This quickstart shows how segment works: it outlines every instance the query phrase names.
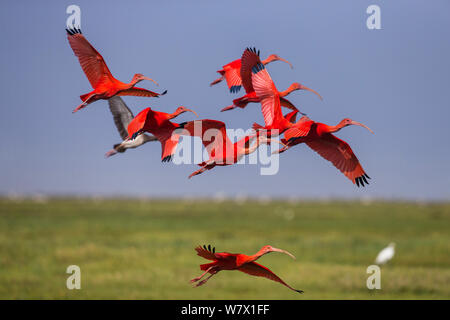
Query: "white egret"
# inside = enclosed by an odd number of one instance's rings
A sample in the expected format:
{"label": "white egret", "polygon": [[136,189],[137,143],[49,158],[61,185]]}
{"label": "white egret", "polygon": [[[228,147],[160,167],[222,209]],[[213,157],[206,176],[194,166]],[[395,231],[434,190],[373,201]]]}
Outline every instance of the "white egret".
{"label": "white egret", "polygon": [[386,264],[388,261],[392,259],[395,253],[395,243],[391,242],[387,247],[380,251],[378,255],[375,260],[375,264],[380,265]]}

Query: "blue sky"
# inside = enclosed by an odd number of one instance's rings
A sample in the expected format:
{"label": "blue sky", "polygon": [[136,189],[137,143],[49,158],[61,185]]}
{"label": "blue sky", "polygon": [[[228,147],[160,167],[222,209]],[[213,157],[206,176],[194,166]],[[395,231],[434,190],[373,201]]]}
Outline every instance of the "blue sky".
{"label": "blue sky", "polygon": [[[208,196],[220,193],[228,195],[356,198],[363,197],[450,200],[449,96],[450,72],[449,12],[450,1],[331,1],[197,1],[193,2],[169,1],[92,1],[2,2],[0,12],[3,46],[0,52],[2,104],[0,127],[2,142],[0,154],[0,194],[19,194],[163,196]],[[324,98],[323,102],[307,92],[295,92],[288,98],[316,121],[335,125],[345,116],[361,122],[375,131],[375,136],[360,127],[345,128],[336,135],[349,143],[372,179],[369,187],[358,189],[329,163],[305,146],[298,146],[281,156],[279,174],[272,176],[261,176],[257,165],[218,168],[189,180],[187,176],[198,167],[194,165],[178,166],[160,162],[160,144],[154,143],[105,160],[104,153],[120,140],[105,100],[97,102],[75,114],[70,111],[80,103],[79,95],[91,91],[90,86],[68,44],[65,33],[66,7],[71,4],[80,5],[82,14],[81,23],[83,33],[104,57],[114,75],[127,83],[135,73],[142,73],[158,81],[160,88],[147,81],[140,85],[153,90],[168,89],[168,94],[160,99],[125,97],[125,101],[136,114],[146,106],[171,113],[180,105],[191,107],[202,117],[224,121],[231,128],[248,128],[254,122],[263,122],[259,105],[249,105],[246,109],[220,113],[220,109],[239,96],[229,94],[224,83],[211,88],[208,83],[217,78],[216,69],[239,57],[246,46],[256,46],[264,57],[274,52],[293,63],[293,70],[281,62],[270,64],[268,69],[278,88],[285,89],[290,83],[297,81],[317,90]],[[366,8],[373,3],[381,7],[381,30],[368,30]],[[176,119],[181,122],[193,119],[189,113]]]}

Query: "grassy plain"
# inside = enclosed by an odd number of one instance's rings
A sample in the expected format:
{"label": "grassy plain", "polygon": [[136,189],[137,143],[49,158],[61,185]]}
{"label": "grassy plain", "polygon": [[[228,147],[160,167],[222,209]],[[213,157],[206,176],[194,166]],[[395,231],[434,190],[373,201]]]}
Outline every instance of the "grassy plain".
{"label": "grassy plain", "polygon": [[[441,204],[336,202],[232,201],[143,200],[129,199],[114,200],[70,199],[52,199],[41,201],[0,199],[0,298],[5,299],[289,299],[450,299],[450,204]],[[297,256],[297,260],[275,253],[264,256],[258,262],[266,266],[292,286],[305,291],[304,295],[299,295],[276,283],[263,278],[255,278],[240,272],[220,272],[202,287],[192,288],[188,280],[200,274],[199,265],[206,261],[195,254],[194,247],[199,244],[213,244],[216,250],[252,254],[267,244],[288,250]],[[374,260],[378,252],[392,241],[397,243],[395,258],[381,270],[381,290],[368,290],[366,286],[366,269]],[[67,290],[66,285],[66,267],[73,264],[81,267],[81,290]]]}

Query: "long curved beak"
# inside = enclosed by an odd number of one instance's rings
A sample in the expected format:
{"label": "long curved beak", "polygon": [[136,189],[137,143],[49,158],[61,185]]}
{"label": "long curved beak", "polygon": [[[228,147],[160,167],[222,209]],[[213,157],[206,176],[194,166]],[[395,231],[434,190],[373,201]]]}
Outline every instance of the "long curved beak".
{"label": "long curved beak", "polygon": [[352,121],[351,124],[353,125],[357,125],[367,129],[368,130],[373,134],[375,133],[370,129],[370,128],[365,125],[361,123],[356,121]]}
{"label": "long curved beak", "polygon": [[279,60],[284,62],[288,64],[291,68],[292,69],[293,69],[293,65],[288,61],[280,57],[279,56]]}
{"label": "long curved beak", "polygon": [[276,150],[273,151],[272,154],[280,154],[284,152],[289,149],[289,146],[286,145],[286,146],[280,149]]}
{"label": "long curved beak", "polygon": [[297,258],[289,252],[288,251],[276,248],[273,248],[273,251],[278,252],[280,252],[288,255],[295,260]]}
{"label": "long curved beak", "polygon": [[268,138],[262,137],[261,137],[259,141],[261,142],[259,143],[266,143],[268,144],[272,142],[275,142],[282,145],[282,146],[287,147],[286,144],[285,145],[282,141],[275,139]]}
{"label": "long curved beak", "polygon": [[322,100],[323,100],[322,96],[317,92],[313,89],[307,87],[303,85],[301,85],[301,89],[304,90],[310,91],[311,92],[315,94]]}
{"label": "long curved beak", "polygon": [[144,81],[145,80],[148,80],[153,82],[158,86],[160,85],[154,80],[148,77],[144,77],[146,76],[142,77]]}
{"label": "long curved beak", "polygon": [[194,113],[197,117],[198,119],[198,114],[194,111],[190,109],[185,109],[186,112],[190,112]]}

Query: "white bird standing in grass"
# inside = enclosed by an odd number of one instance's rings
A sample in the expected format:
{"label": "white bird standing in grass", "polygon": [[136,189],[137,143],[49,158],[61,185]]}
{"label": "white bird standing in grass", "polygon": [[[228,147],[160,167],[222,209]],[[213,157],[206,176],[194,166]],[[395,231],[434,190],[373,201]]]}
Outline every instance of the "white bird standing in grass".
{"label": "white bird standing in grass", "polygon": [[380,252],[376,258],[375,263],[375,264],[380,265],[386,264],[388,261],[392,259],[395,253],[395,243],[391,242],[387,247],[380,251]]}
{"label": "white bird standing in grass", "polygon": [[120,97],[114,96],[108,100],[109,107],[114,119],[115,124],[119,133],[124,141],[118,144],[115,144],[113,148],[105,154],[105,157],[109,157],[118,153],[122,153],[131,148],[135,148],[140,146],[148,142],[153,141],[157,141],[156,137],[150,135],[144,134],[139,135],[136,139],[127,139],[128,135],[127,128],[129,124],[134,117],[133,113],[131,111]]}

